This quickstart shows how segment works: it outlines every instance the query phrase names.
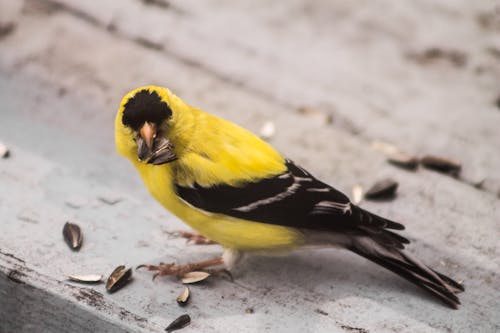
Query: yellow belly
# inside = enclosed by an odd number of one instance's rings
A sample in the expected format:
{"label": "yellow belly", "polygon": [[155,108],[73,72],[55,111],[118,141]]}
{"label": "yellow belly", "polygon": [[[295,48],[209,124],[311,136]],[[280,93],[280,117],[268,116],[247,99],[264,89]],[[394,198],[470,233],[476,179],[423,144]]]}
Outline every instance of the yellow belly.
{"label": "yellow belly", "polygon": [[139,163],[135,163],[146,186],[155,199],[167,209],[194,229],[203,235],[227,248],[245,251],[252,251],[261,252],[290,250],[304,244],[303,235],[296,229],[281,226],[249,221],[230,217],[224,215],[205,212],[193,207],[182,200],[175,194],[171,180],[169,168],[161,168]]}

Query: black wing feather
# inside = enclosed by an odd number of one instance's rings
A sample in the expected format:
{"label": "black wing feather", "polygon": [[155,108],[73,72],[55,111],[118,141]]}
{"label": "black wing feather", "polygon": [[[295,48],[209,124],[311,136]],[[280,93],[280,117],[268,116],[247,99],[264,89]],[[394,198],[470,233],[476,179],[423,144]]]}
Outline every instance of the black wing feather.
{"label": "black wing feather", "polygon": [[180,198],[195,207],[213,213],[219,213],[242,219],[290,227],[348,233],[353,234],[368,234],[383,243],[392,246],[403,248],[403,244],[408,243],[407,239],[384,228],[402,230],[405,226],[370,213],[352,204],[346,195],[311,176],[308,172],[297,166],[292,161],[286,160],[287,171],[282,174],[250,183],[244,184],[240,187],[221,185],[209,187],[203,187],[196,183],[189,187],[176,185],[176,191]]}
{"label": "black wing feather", "polygon": [[463,286],[452,279],[425,266],[401,251],[410,241],[388,229],[399,230],[405,229],[403,225],[378,216],[352,204],[345,195],[311,176],[308,172],[295,165],[290,161],[286,161],[287,171],[282,174],[238,187],[223,185],[206,188],[196,184],[190,187],[176,186],[176,191],[181,198],[193,206],[209,212],[219,213],[247,220],[298,228],[333,232],[350,236],[352,242],[348,249],[392,271],[436,296],[452,307],[457,308],[460,302],[455,294],[464,290]]}

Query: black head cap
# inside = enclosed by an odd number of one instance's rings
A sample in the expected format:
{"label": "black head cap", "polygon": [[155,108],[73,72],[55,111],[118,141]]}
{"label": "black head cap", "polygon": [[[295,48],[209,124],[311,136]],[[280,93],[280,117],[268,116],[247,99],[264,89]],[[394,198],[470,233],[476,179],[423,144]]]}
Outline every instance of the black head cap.
{"label": "black head cap", "polygon": [[166,119],[172,115],[172,110],[166,102],[162,101],[157,92],[144,89],[137,93],[125,103],[122,119],[122,123],[126,126],[138,131],[142,125],[146,122],[154,123],[158,126]]}

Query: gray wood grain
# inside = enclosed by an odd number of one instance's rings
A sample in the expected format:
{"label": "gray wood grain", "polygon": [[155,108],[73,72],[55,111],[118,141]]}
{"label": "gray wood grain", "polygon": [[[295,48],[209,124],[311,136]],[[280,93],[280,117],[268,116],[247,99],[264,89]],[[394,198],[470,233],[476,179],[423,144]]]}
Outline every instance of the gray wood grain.
{"label": "gray wood grain", "polygon": [[[165,8],[128,0],[117,7],[114,1],[86,2],[66,0],[0,4],[1,22],[14,22],[15,29],[0,38],[0,140],[12,150],[11,158],[0,160],[0,332],[87,332],[161,331],[178,315],[188,312],[194,321],[184,332],[266,331],[343,332],[354,326],[376,332],[488,332],[499,330],[499,202],[497,198],[499,155],[494,153],[499,141],[497,128],[500,112],[493,104],[498,85],[499,61],[485,50],[495,46],[498,36],[493,27],[478,24],[477,17],[491,9],[489,3],[455,2],[399,4],[383,1],[350,4],[295,1],[287,4],[175,1]],[[400,182],[397,199],[386,203],[363,202],[361,206],[406,224],[404,235],[412,240],[409,251],[440,271],[466,283],[461,310],[449,310],[403,280],[352,254],[326,249],[294,253],[285,257],[251,257],[237,269],[235,283],[216,279],[192,288],[193,301],[183,310],[174,301],[183,286],[173,277],[151,282],[151,273],[136,271],[132,284],[112,295],[106,294],[103,286],[80,286],[65,280],[66,273],[109,273],[118,265],[208,259],[221,253],[219,246],[188,246],[170,233],[186,227],[152,200],[129,163],[118,156],[114,149],[113,118],[120,99],[131,88],[148,83],[167,85],[187,102],[234,121],[256,132],[269,119],[278,127],[271,143],[322,179],[348,193],[356,183],[365,187],[388,175]],[[375,139],[388,141],[415,154],[440,153],[463,161],[465,179],[459,180],[420,168],[414,174],[389,165],[382,154],[370,148]],[[458,65],[444,57],[423,64],[406,55],[437,46],[466,53],[466,64]],[[81,251],[71,252],[60,235],[66,220],[80,224],[85,235]],[[305,105],[318,110],[319,115],[303,115],[295,109]],[[466,184],[487,177],[482,190]],[[326,123],[324,115],[332,115],[333,123]]]}

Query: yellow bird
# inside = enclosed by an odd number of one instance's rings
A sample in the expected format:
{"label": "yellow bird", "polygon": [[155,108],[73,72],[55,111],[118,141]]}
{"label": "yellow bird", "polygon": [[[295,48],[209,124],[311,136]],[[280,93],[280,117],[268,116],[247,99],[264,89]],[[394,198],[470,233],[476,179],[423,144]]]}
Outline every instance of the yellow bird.
{"label": "yellow bird", "polygon": [[167,209],[204,236],[222,245],[225,251],[220,258],[184,265],[167,264],[145,265],[149,269],[156,272],[155,276],[170,275],[182,275],[190,271],[219,266],[231,269],[245,252],[262,253],[282,252],[305,246],[334,246],[350,250],[392,271],[436,296],[455,309],[460,303],[456,293],[464,290],[462,285],[450,278],[431,269],[403,251],[404,247],[410,241],[391,230],[404,230],[403,225],[371,213],[351,203],[347,196],[315,178],[308,172],[280,154],[268,144],[250,132],[228,121],[188,105],[165,87],[146,86],[135,89],[124,96],[115,119],[115,139],[118,152],[130,160],[136,168],[149,192]]}

